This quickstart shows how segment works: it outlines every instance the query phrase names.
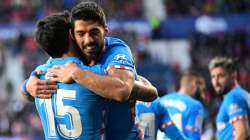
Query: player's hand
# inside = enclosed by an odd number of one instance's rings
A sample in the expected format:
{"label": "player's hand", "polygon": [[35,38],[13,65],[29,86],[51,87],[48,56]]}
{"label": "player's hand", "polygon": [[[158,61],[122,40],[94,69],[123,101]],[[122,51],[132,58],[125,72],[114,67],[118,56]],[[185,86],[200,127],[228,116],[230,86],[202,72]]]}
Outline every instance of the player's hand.
{"label": "player's hand", "polygon": [[77,66],[76,63],[73,62],[69,62],[64,65],[56,65],[54,66],[50,69],[48,71],[46,75],[50,77],[52,77],[52,79],[58,81],[58,82],[67,83],[73,82],[72,75],[73,70],[78,67]]}
{"label": "player's hand", "polygon": [[56,93],[57,87],[56,81],[52,80],[41,80],[34,76],[31,76],[29,79],[28,83],[27,84],[27,90],[31,96],[35,97],[44,98],[51,98],[51,95],[55,93]]}

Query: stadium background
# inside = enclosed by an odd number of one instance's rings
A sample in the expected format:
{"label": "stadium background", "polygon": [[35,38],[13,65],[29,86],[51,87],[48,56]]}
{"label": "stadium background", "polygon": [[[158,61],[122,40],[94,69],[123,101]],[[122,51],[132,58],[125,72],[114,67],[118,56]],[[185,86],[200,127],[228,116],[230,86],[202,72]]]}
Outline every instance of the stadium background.
{"label": "stadium background", "polygon": [[[218,55],[231,56],[238,59],[241,67],[239,79],[241,83],[246,89],[250,90],[250,0],[144,0],[98,0],[97,2],[102,5],[106,13],[109,27],[111,32],[110,35],[116,36],[126,41],[132,49],[136,62],[138,73],[149,79],[157,88],[160,94],[163,95],[176,89],[181,74],[185,71],[191,69],[199,71],[206,77],[207,87],[203,102],[207,110],[207,116],[205,128],[204,138],[211,139],[214,135],[214,119],[218,106],[218,102],[211,87],[207,67],[208,61],[213,57]],[[33,36],[36,21],[41,18],[51,13],[69,9],[79,1],[75,0],[1,0],[0,5],[0,105],[1,109],[0,114],[0,139],[43,139],[42,128],[33,104],[28,102],[23,99],[20,93],[20,87],[24,79],[28,77],[32,69],[36,66],[45,62],[48,56],[37,47],[34,41]]]}

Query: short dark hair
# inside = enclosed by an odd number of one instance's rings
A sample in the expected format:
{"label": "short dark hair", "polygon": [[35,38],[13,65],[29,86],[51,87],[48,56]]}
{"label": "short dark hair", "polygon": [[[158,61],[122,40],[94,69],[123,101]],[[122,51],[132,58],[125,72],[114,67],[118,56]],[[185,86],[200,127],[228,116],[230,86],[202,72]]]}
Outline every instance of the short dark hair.
{"label": "short dark hair", "polygon": [[70,19],[69,21],[70,14],[68,11],[64,11],[66,12],[57,13],[46,17],[42,19],[37,22],[37,29],[35,35],[36,42],[38,43],[39,47],[40,47],[44,50],[52,57],[61,57],[63,54],[64,53],[68,51],[69,42],[69,38],[68,37],[71,26]]}
{"label": "short dark hair", "polygon": [[71,13],[72,17],[71,18],[71,22],[73,25],[74,28],[74,21],[77,20],[91,21],[95,21],[100,22],[98,23],[104,27],[106,27],[106,17],[102,8],[96,3],[92,1],[82,1],[74,7],[72,8]]}
{"label": "short dark hair", "polygon": [[209,70],[213,70],[212,69],[217,67],[221,67],[227,71],[228,72],[237,72],[238,68],[239,67],[236,59],[225,57],[217,57],[213,58],[210,62],[208,68],[209,66]]}
{"label": "short dark hair", "polygon": [[187,85],[192,83],[190,82],[197,79],[197,81],[200,77],[201,78],[203,77],[197,72],[193,70],[190,70],[188,71],[182,74],[184,75],[181,76],[180,83],[182,85]]}

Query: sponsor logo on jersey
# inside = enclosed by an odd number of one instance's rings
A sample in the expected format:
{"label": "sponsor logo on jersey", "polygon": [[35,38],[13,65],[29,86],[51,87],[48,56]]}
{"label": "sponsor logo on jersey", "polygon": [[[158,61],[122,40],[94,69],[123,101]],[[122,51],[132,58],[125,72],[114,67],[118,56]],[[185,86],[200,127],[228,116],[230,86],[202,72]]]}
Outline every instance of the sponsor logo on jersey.
{"label": "sponsor logo on jersey", "polygon": [[187,108],[186,104],[182,101],[178,100],[173,100],[169,99],[171,100],[167,100],[163,102],[164,106],[169,107],[174,107],[181,111],[182,112],[186,110]]}
{"label": "sponsor logo on jersey", "polygon": [[129,60],[127,56],[124,54],[117,54],[114,58],[114,62],[128,65],[132,65],[134,64],[130,61],[132,60]]}
{"label": "sponsor logo on jersey", "polygon": [[239,106],[238,104],[232,103],[234,104],[230,104],[229,107],[229,115],[242,111],[242,110]]}

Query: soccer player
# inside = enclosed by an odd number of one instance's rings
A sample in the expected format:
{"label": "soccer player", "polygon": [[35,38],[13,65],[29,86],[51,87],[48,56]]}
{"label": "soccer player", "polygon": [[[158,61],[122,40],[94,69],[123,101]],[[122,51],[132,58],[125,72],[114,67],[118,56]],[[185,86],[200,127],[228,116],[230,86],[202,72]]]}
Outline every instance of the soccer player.
{"label": "soccer player", "polygon": [[[171,119],[168,111],[164,105],[159,102],[160,98],[159,98],[152,102],[140,102],[142,101],[137,102],[136,107],[136,125],[139,137],[142,139],[149,140],[156,140],[154,139],[162,140],[166,139],[167,140],[171,139],[176,140],[185,140],[187,139],[184,135],[177,127]],[[160,132],[162,133],[157,133],[158,130],[162,131]]]}
{"label": "soccer player", "polygon": [[250,138],[249,135],[250,129],[249,131],[250,119],[249,121],[250,115],[250,97],[249,93],[240,86],[237,79],[238,74],[237,72],[238,66],[235,60],[230,58],[222,57],[216,57],[211,60],[209,64],[209,68],[211,79],[212,84],[217,94],[223,97],[223,100],[218,113],[216,121],[217,127],[218,138],[222,140],[246,140]]}
{"label": "soccer player", "polygon": [[[180,88],[178,92],[174,92],[166,95],[162,97],[157,101],[160,107],[161,105],[163,109],[168,110],[170,117],[173,122],[178,128],[178,129],[182,131],[187,138],[191,140],[199,140],[201,136],[201,132],[203,119],[203,113],[204,109],[203,106],[200,101],[199,101],[194,98],[197,94],[201,94],[201,87],[205,87],[203,81],[200,76],[195,73],[189,72],[190,73],[185,73],[182,77],[180,81]],[[158,134],[157,138],[162,133],[158,133]],[[163,134],[163,138],[165,137]]]}
{"label": "soccer player", "polygon": [[[97,140],[101,139],[102,129],[103,116],[103,112],[105,105],[105,100],[88,89],[74,82],[67,84],[61,83],[57,83],[58,88],[55,95],[54,93],[50,99],[42,99],[38,97],[35,97],[35,104],[41,120],[46,139],[71,139],[88,140],[90,139]],[[47,70],[55,65],[61,64],[61,65],[69,62],[73,62],[81,68],[90,73],[94,72],[97,74],[105,74],[102,70],[100,65],[96,65],[91,67],[84,65],[81,60],[76,57],[82,57],[78,47],[73,46],[71,41],[69,40],[69,36],[68,32],[71,26],[69,18],[69,13],[65,12],[56,14],[46,17],[38,22],[37,26],[37,30],[35,36],[36,40],[40,47],[48,53],[52,58],[48,60],[46,64],[37,67],[34,72],[41,71],[46,72]],[[47,75],[40,73],[39,78],[42,79],[50,79]]]}
{"label": "soccer player", "polygon": [[[201,134],[201,130],[203,118],[203,106],[199,101],[193,98],[200,92],[201,88],[204,88],[205,86],[204,80],[198,75],[194,73],[187,73],[182,76],[180,83],[180,88],[178,92],[174,92],[164,96],[154,101],[151,105],[148,103],[138,102],[136,107],[137,111],[137,116],[139,124],[139,128],[143,128],[142,131],[147,139],[152,139],[151,136],[157,135],[157,139],[177,139],[177,137],[184,137],[180,135],[182,133],[189,139],[200,139]],[[152,117],[156,121],[156,125],[148,121],[152,121]],[[157,132],[152,130],[152,128],[162,130]],[[145,130],[151,130],[146,132]]]}
{"label": "soccer player", "polygon": [[[95,79],[95,76],[91,76],[92,80],[98,81],[95,86],[89,86],[88,82],[92,82],[85,79],[85,72],[73,65],[69,67],[64,66],[57,69],[50,70],[53,74],[57,73],[58,78],[61,79],[67,77],[71,78],[81,85],[84,85],[97,94],[103,97],[108,98],[113,100],[109,102],[107,121],[106,125],[105,130],[106,139],[110,140],[114,139],[115,140],[132,139],[137,136],[133,116],[128,99],[129,98],[134,84],[135,74],[135,68],[134,63],[131,52],[128,46],[123,42],[116,39],[110,38],[105,38],[108,32],[104,12],[100,6],[93,2],[82,2],[77,5],[71,10],[72,18],[73,30],[72,34],[77,44],[82,51],[86,59],[86,63],[90,65],[96,63],[96,62],[100,63],[106,72],[106,76],[101,79]],[[58,75],[60,69],[61,72],[74,70],[71,75]],[[147,94],[145,91],[143,94]]]}
{"label": "soccer player", "polygon": [[[109,37],[104,37],[107,35],[108,31],[106,24],[105,16],[102,9],[96,3],[87,1],[89,2],[83,2],[75,6],[72,10],[72,18],[73,30],[71,33],[73,38],[84,54],[85,62],[88,65],[93,65],[96,63],[101,64],[107,75],[101,76],[81,70],[74,62],[63,66],[57,66],[53,69],[50,70],[51,76],[55,76],[55,79],[62,82],[68,82],[73,80],[80,84],[85,86],[90,90],[103,97],[113,99],[109,104],[109,109],[106,130],[107,139],[126,139],[136,136],[134,122],[130,108],[128,99],[130,96],[132,90],[142,93],[147,96],[132,96],[137,98],[144,98],[145,101],[149,97],[153,99],[157,96],[156,88],[145,86],[142,84],[134,84],[135,72],[132,55],[128,46],[122,41],[118,39]],[[46,82],[42,83],[40,82],[29,84],[27,86],[29,92],[35,96],[40,92],[51,92],[51,88],[45,87]],[[35,88],[30,85],[39,85]],[[142,88],[148,89],[150,90],[145,90]],[[120,120],[117,119],[119,116]],[[123,101],[126,102],[119,103]]]}

